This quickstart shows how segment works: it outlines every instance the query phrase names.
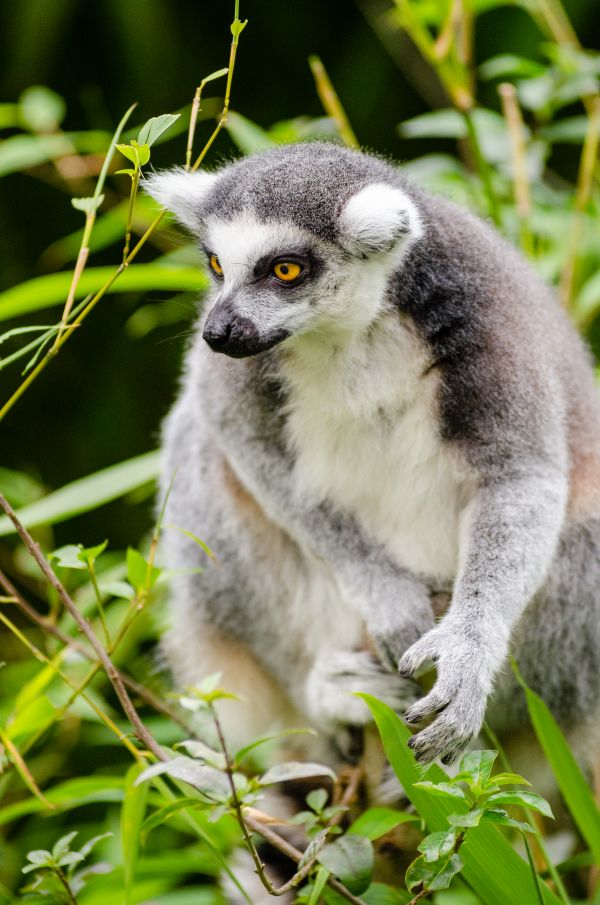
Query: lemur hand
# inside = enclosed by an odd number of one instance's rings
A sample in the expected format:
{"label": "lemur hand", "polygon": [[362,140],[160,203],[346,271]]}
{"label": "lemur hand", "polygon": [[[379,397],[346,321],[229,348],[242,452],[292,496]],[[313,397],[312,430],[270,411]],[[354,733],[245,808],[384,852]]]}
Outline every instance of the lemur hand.
{"label": "lemur hand", "polygon": [[407,612],[404,608],[400,611],[396,611],[380,614],[377,620],[369,620],[367,624],[367,632],[377,655],[384,667],[391,671],[396,672],[401,656],[415,645],[417,641],[432,629],[434,623],[433,610],[429,606]]}
{"label": "lemur hand", "polygon": [[430,725],[412,737],[409,743],[418,761],[429,762],[440,757],[445,764],[450,764],[459,756],[479,732],[483,722],[487,698],[491,688],[491,675],[480,640],[463,627],[444,620],[419,640],[403,655],[398,668],[403,677],[409,678],[428,661],[436,665],[437,679],[431,691],[407,710],[404,718],[410,723],[419,723],[430,716],[435,717]]}

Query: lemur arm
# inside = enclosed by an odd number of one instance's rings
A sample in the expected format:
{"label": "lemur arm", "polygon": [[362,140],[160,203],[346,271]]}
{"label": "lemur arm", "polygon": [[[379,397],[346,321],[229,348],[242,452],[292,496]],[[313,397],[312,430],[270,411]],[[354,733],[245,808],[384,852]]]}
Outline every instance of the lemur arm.
{"label": "lemur arm", "polygon": [[437,680],[431,692],[408,710],[406,717],[409,722],[418,723],[426,717],[439,714],[428,727],[413,737],[411,744],[418,759],[428,761],[440,756],[449,764],[481,729],[487,700],[496,676],[507,656],[511,631],[545,577],[555,553],[564,516],[567,493],[567,479],[560,468],[528,461],[512,473],[484,483],[465,511],[460,549],[460,567],[449,611],[437,626],[421,638],[402,658],[399,668],[402,675],[411,677],[424,663],[433,661],[437,669]]}

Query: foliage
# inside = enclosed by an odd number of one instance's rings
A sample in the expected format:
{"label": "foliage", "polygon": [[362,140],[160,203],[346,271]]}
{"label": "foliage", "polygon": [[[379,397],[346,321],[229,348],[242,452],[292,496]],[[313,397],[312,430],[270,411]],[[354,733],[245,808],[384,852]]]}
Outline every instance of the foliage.
{"label": "foliage", "polygon": [[[223,877],[251,902],[233,868],[235,850],[245,845],[267,890],[275,892],[255,844],[260,837],[288,854],[294,875],[286,885],[307,905],[348,901],[387,905],[432,898],[436,905],[567,905],[584,895],[578,873],[600,860],[600,811],[572,751],[542,700],[524,687],[533,727],[579,834],[583,851],[563,864],[552,863],[544,839],[552,815],[548,804],[506,765],[494,773],[498,751],[471,751],[453,777],[438,767],[418,768],[408,746],[409,731],[386,705],[367,699],[387,754],[410,803],[408,808],[360,807],[360,773],[336,776],[327,765],[272,759],[282,733],[274,733],[236,751],[227,750],[219,723],[219,702],[229,694],[216,675],[174,699],[151,654],[163,629],[163,590],[170,573],[155,562],[161,519],[146,538],[135,519],[136,508],[150,497],[158,468],[158,453],[130,450],[128,458],[48,490],[34,470],[0,468],[0,491],[18,510],[18,525],[7,507],[0,519],[0,536],[8,538],[0,556],[3,694],[0,703],[0,824],[4,829],[0,870],[0,902],[105,902],[223,905]],[[600,55],[582,48],[558,0],[511,2],[538,32],[528,52],[504,44],[479,61],[472,36],[503,4],[497,0],[395,0],[383,17],[367,2],[363,10],[388,47],[407,38],[429,68],[420,70],[443,91],[443,106],[405,118],[397,128],[404,142],[429,151],[404,165],[408,175],[428,188],[451,196],[491,218],[557,288],[572,317],[596,344],[600,306],[598,150],[600,131]],[[238,42],[245,26],[235,5],[228,64],[201,79],[188,108],[129,126],[135,107],[128,109],[114,130],[62,131],[68,109],[62,96],[42,86],[29,87],[14,104],[0,105],[0,127],[11,131],[0,145],[0,176],[18,172],[66,188],[82,225],[51,242],[42,272],[0,293],[0,368],[3,378],[0,419],[19,417],[12,409],[39,391],[41,373],[63,367],[65,343],[74,349],[113,293],[200,291],[206,286],[197,255],[138,192],[145,168],[159,159],[162,145],[185,135],[184,166],[198,167],[223,133],[244,154],[280,143],[322,136],[357,144],[352,126],[321,60],[312,56],[310,66],[325,116],[291,116],[267,128],[229,108]],[[301,780],[312,784],[304,805],[288,822],[304,835],[303,850],[284,844],[268,808],[267,790]],[[188,317],[186,311],[160,301],[138,305],[124,325],[132,345]],[[392,882],[379,882],[377,851],[406,830],[416,837],[412,861]],[[103,532],[87,537],[98,509],[121,499],[128,549],[114,549]],[[193,162],[196,127],[215,119],[201,151]],[[205,87],[222,84],[223,98],[203,98]],[[211,551],[184,526],[168,526],[188,534],[210,557]],[[599,901],[591,872],[589,901]],[[91,254],[107,257],[88,267]],[[353,84],[369,76],[353,72]],[[129,164],[118,171],[118,154]],[[74,849],[77,833],[87,842]],[[30,529],[46,553],[33,545]]]}

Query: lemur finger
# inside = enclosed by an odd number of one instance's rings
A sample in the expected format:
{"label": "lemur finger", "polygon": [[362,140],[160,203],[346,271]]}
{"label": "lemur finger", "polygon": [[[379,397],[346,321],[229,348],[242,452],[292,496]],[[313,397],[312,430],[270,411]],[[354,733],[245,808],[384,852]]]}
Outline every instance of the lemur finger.
{"label": "lemur finger", "polygon": [[398,667],[398,671],[402,677],[408,678],[429,667],[435,663],[437,657],[434,644],[425,636],[417,642],[404,654],[399,663]]}
{"label": "lemur finger", "polygon": [[419,723],[429,716],[442,713],[448,706],[451,703],[452,695],[442,689],[438,689],[436,684],[429,694],[411,706],[405,713],[404,718],[408,723],[415,724]]}

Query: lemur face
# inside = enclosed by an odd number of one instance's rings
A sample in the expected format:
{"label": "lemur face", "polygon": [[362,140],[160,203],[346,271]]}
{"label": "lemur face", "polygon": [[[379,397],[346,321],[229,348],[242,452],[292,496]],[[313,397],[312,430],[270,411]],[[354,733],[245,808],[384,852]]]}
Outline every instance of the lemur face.
{"label": "lemur face", "polygon": [[310,333],[366,328],[372,322],[382,304],[386,280],[411,241],[421,236],[422,228],[417,209],[402,187],[390,183],[389,169],[379,161],[332,145],[312,143],[287,146],[237,162],[217,173],[189,173],[177,170],[155,175],[148,181],[147,192],[175,213],[200,241],[214,284],[211,307],[202,334],[213,350],[238,358],[259,354],[286,340],[287,345]]}

